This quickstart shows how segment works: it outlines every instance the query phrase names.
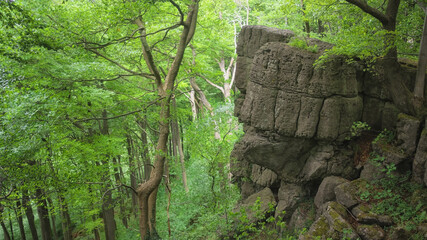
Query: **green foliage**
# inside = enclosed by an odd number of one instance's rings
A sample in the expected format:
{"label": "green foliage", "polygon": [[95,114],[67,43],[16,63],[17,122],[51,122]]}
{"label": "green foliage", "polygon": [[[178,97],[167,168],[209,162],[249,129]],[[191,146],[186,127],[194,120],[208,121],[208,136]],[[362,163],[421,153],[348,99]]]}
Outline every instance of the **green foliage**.
{"label": "green foliage", "polygon": [[293,47],[300,48],[300,49],[304,49],[313,53],[317,53],[318,51],[318,46],[316,45],[309,45],[308,40],[300,37],[293,37],[288,44],[289,45]]}
{"label": "green foliage", "polygon": [[374,144],[381,142],[388,144],[392,143],[395,137],[395,133],[394,132],[389,130],[385,128],[381,132],[373,141]]}
{"label": "green foliage", "polygon": [[[281,216],[274,217],[275,206],[270,203],[269,208],[266,212],[261,212],[261,203],[259,197],[252,206],[249,206],[249,208],[241,207],[239,211],[230,213],[232,221],[232,227],[228,230],[233,234],[231,239],[280,239],[285,240],[297,239],[295,236],[289,235],[286,231],[286,223]],[[225,239],[229,239],[229,236],[224,238]],[[249,219],[249,212],[249,211],[251,216]],[[285,211],[281,214],[284,215]]]}
{"label": "green foliage", "polygon": [[350,137],[347,138],[348,141],[351,138],[357,137],[361,136],[364,131],[368,131],[372,128],[365,122],[358,121],[353,123],[350,129]]}
{"label": "green foliage", "polygon": [[[427,222],[426,212],[427,210],[427,204],[423,198],[414,197],[423,192],[422,187],[410,181],[410,173],[402,175],[396,173],[397,168],[394,163],[388,163],[386,158],[376,153],[371,153],[371,163],[384,173],[386,177],[378,179],[366,185],[364,189],[359,192],[359,196],[361,200],[372,204],[372,210],[374,213],[391,216],[396,224],[404,227],[409,231],[414,231],[419,224]],[[377,142],[381,140],[389,143],[393,141],[394,134],[391,132],[385,129],[377,137],[374,141]]]}

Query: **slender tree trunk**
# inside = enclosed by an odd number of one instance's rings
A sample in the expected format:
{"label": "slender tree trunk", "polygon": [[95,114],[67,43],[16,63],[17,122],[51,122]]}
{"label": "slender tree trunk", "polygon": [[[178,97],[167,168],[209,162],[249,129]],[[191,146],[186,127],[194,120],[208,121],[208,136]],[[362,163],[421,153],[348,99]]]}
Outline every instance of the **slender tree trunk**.
{"label": "slender tree trunk", "polygon": [[171,229],[170,218],[170,214],[169,209],[170,211],[171,196],[170,179],[170,175],[169,168],[168,164],[166,164],[165,169],[165,177],[166,175],[165,182],[165,188],[168,199],[167,208],[166,207],[167,215],[167,221],[169,238],[171,238]]}
{"label": "slender tree trunk", "polygon": [[[121,189],[119,189],[121,196],[119,200],[120,212],[122,222],[126,229],[127,227],[128,229],[128,222],[126,209],[125,204],[123,199],[126,195],[125,190]],[[118,162],[119,157],[117,157],[117,159],[113,157],[114,172],[114,176],[116,183],[117,184],[121,184],[120,167],[120,166]]]}
{"label": "slender tree trunk", "polygon": [[49,211],[47,207],[47,202],[43,192],[41,189],[36,189],[36,195],[38,203],[37,210],[40,221],[41,231],[43,240],[52,240],[53,238],[52,230],[50,224],[49,215]]}
{"label": "slender tree trunk", "polygon": [[11,240],[11,238],[8,230],[4,222],[3,216],[4,206],[0,204],[0,224],[3,230],[4,240]]}
{"label": "slender tree trunk", "polygon": [[4,219],[0,219],[0,224],[3,230],[4,236],[4,240],[11,240],[11,238],[8,231],[6,226],[3,220]]}
{"label": "slender tree trunk", "polygon": [[[198,111],[197,110],[197,106],[195,92],[194,88],[191,85],[190,97],[190,101],[192,112],[192,120],[194,121],[196,120]],[[193,81],[195,81],[194,79]]]}
{"label": "slender tree trunk", "polygon": [[173,61],[163,82],[161,77],[154,62],[150,47],[147,43],[144,24],[141,18],[136,19],[135,23],[140,27],[140,37],[144,59],[150,71],[154,76],[159,96],[161,97],[159,120],[159,136],[156,148],[156,158],[153,169],[148,180],[139,186],[137,190],[140,209],[140,231],[142,240],[151,236],[156,236],[155,223],[155,215],[157,191],[163,175],[167,151],[167,144],[169,133],[170,105],[176,78],[187,46],[194,35],[197,20],[198,6],[198,0],[192,0],[188,10],[187,19],[182,22],[183,28],[175,56]]}
{"label": "slender tree trunk", "polygon": [[[183,185],[186,192],[188,194],[189,190],[187,182],[187,177],[185,167],[184,155],[181,140],[180,131],[178,121],[176,117],[174,117],[171,123],[174,142],[174,144],[173,149],[178,148],[180,163],[181,164],[182,176]],[[176,111],[176,102],[175,97],[172,101],[174,111]]]}
{"label": "slender tree trunk", "polygon": [[[132,139],[130,135],[126,135],[127,141],[127,148],[129,160],[130,185],[133,189],[137,189],[137,175],[135,163],[133,146]],[[138,207],[137,196],[135,192],[131,190],[132,202],[132,213],[136,215],[134,216],[137,217]]]}
{"label": "slender tree trunk", "polygon": [[419,55],[417,71],[414,92],[415,97],[417,97],[421,99],[422,103],[424,99],[425,85],[425,79],[427,63],[427,14],[425,17],[423,30],[423,34],[421,39]]}
{"label": "slender tree trunk", "polygon": [[[50,213],[50,217],[52,225],[52,231],[53,239],[57,240],[58,239],[56,225],[55,215],[51,212]],[[52,202],[51,198],[47,197],[47,202],[49,205],[52,210],[53,208],[53,200]]]}
{"label": "slender tree trunk", "polygon": [[68,205],[66,202],[64,197],[60,196],[59,199],[60,208],[61,218],[61,222],[64,240],[72,240],[72,229],[71,220],[68,209]]}
{"label": "slender tree trunk", "polygon": [[322,21],[323,20],[318,19],[317,24],[318,22],[318,32],[321,36],[325,36],[324,35],[325,30],[324,25]]}
{"label": "slender tree trunk", "polygon": [[26,215],[28,222],[31,234],[33,240],[38,240],[38,236],[37,229],[35,223],[33,210],[31,205],[29,199],[28,195],[24,192],[23,193],[22,202],[22,206],[25,210]]}
{"label": "slender tree trunk", "polygon": [[19,227],[20,232],[21,240],[26,240],[25,230],[22,216],[23,214],[21,202],[22,201],[18,200],[16,202],[16,212],[15,210],[17,220]]}
{"label": "slender tree trunk", "polygon": [[302,10],[302,14],[304,18],[304,23],[303,30],[307,33],[307,37],[310,37],[310,25],[308,19],[306,19],[306,11],[305,13],[306,8],[303,0],[300,0]]}
{"label": "slender tree trunk", "polygon": [[154,164],[154,168],[151,172],[150,178],[144,183],[139,186],[137,191],[140,209],[140,223],[141,239],[144,240],[146,236],[152,236],[155,232],[155,224],[152,224],[152,221],[155,220],[155,216],[153,216],[153,211],[155,211],[155,201],[158,187],[162,179],[165,161],[165,156],[167,152],[167,143],[169,132],[169,126],[168,122],[170,117],[169,108],[169,99],[162,100],[161,108],[162,110],[160,116],[160,131],[158,143],[156,149],[156,160]]}
{"label": "slender tree trunk", "polygon": [[[114,217],[114,207],[111,187],[111,183],[109,167],[109,163],[108,156],[105,156],[105,159],[102,160],[102,164],[105,169],[105,174],[103,177],[103,182],[107,184],[102,188],[103,199],[102,206],[103,211],[102,215],[104,222],[104,228],[106,240],[115,240],[116,236],[115,237],[116,231],[116,223]],[[102,111],[103,122],[102,120],[101,134],[105,136],[109,134],[109,128],[107,119],[108,115],[106,110]]]}
{"label": "slender tree trunk", "polygon": [[144,115],[144,120],[143,118],[140,122],[139,120],[138,123],[141,129],[141,133],[140,133],[142,144],[141,156],[143,160],[144,170],[144,176],[143,180],[147,181],[150,177],[152,169],[151,162],[151,160],[149,156],[148,139],[147,130],[147,125],[146,120]]}
{"label": "slender tree trunk", "polygon": [[[95,228],[94,230],[93,228],[94,240],[100,240],[101,238],[100,239],[100,234],[98,228]],[[92,216],[93,220],[96,221],[96,216],[94,216],[96,215]]]}

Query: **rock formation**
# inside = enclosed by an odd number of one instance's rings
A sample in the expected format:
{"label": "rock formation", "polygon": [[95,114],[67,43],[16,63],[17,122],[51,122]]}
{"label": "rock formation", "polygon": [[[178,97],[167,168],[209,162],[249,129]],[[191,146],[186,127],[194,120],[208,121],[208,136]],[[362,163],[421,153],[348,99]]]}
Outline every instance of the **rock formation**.
{"label": "rock formation", "polygon": [[[347,222],[348,214],[361,203],[348,188],[356,186],[353,180],[358,179],[362,171],[367,178],[374,175],[360,155],[360,147],[356,141],[349,141],[351,127],[354,122],[361,121],[368,123],[374,129],[393,129],[398,125],[398,137],[402,156],[382,150],[386,154],[390,154],[390,159],[394,159],[396,165],[408,165],[406,160],[415,155],[414,165],[418,169],[413,178],[418,182],[427,184],[427,138],[425,129],[418,142],[420,124],[419,120],[407,117],[399,117],[397,108],[392,103],[388,93],[381,84],[381,76],[364,70],[363,64],[346,61],[345,57],[335,56],[318,68],[312,66],[325,49],[332,48],[330,44],[312,39],[307,40],[308,45],[317,45],[318,52],[314,53],[303,49],[292,47],[287,44],[294,35],[291,31],[275,29],[259,26],[246,26],[241,31],[237,47],[236,84],[241,93],[235,102],[235,114],[243,124],[245,133],[232,152],[232,164],[231,169],[235,180],[240,186],[243,200],[266,188],[271,189],[277,201],[276,216],[285,210],[284,218],[292,222],[301,221],[296,214],[301,204],[314,199],[318,217],[310,229],[312,235],[324,228],[321,236],[327,236],[337,239],[343,237],[342,232],[333,224],[340,224],[341,228],[351,229],[347,234],[350,239],[382,239],[386,236],[381,227],[386,225],[380,221],[366,221],[354,226]],[[408,72],[408,85],[413,73]],[[344,219],[337,222],[338,217]],[[360,179],[356,183],[366,180]]]}

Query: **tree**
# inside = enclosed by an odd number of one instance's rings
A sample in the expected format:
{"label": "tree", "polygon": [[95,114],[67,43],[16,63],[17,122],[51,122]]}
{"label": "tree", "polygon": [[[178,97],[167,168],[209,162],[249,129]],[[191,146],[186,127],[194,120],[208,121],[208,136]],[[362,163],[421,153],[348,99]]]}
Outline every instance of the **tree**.
{"label": "tree", "polygon": [[423,10],[425,14],[424,21],[423,32],[420,44],[420,49],[418,59],[417,75],[416,76],[414,92],[415,97],[419,98],[422,103],[424,101],[425,83],[425,79],[427,63],[427,9],[425,1],[424,3],[420,1],[418,3],[419,5]]}
{"label": "tree", "polygon": [[188,12],[185,21],[184,18],[185,16],[181,9],[174,1],[170,1],[176,8],[180,15],[180,21],[177,25],[183,27],[174,59],[163,81],[160,75],[158,68],[153,59],[151,49],[146,40],[146,32],[142,16],[135,19],[135,23],[139,26],[140,37],[144,59],[150,71],[154,76],[158,94],[161,99],[160,121],[159,138],[156,148],[156,159],[154,163],[154,168],[148,180],[139,186],[137,190],[140,208],[140,223],[141,239],[145,239],[148,236],[152,236],[156,234],[155,225],[155,210],[157,190],[162,179],[167,150],[167,143],[169,132],[170,111],[174,85],[186,48],[194,35],[197,21],[198,7],[198,0],[192,0],[188,8]]}
{"label": "tree", "polygon": [[[396,44],[396,33],[395,33],[399,8],[401,4],[401,0],[389,0],[384,11],[382,11],[378,8],[373,7],[365,1],[359,0],[347,0],[345,1],[356,6],[366,13],[373,17],[381,23],[382,27],[386,32],[384,39],[385,50],[385,54],[383,58],[379,63],[382,70],[381,72],[386,80],[385,85],[389,91],[393,100],[393,101],[400,111],[415,115],[424,115],[425,111],[423,107],[423,104],[416,100],[416,95],[412,94],[408,89],[403,82],[403,78],[397,58],[398,56]],[[414,92],[416,93],[425,91],[423,89],[416,89],[424,87],[418,83]]]}

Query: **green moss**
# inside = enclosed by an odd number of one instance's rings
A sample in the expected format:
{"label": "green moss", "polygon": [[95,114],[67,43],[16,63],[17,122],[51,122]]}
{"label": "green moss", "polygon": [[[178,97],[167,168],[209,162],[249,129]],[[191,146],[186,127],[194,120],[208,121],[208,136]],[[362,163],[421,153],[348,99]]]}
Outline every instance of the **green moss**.
{"label": "green moss", "polygon": [[408,115],[403,113],[399,113],[398,116],[399,121],[401,119],[409,119],[419,121],[419,119],[413,116]]}
{"label": "green moss", "polygon": [[330,228],[330,227],[327,220],[324,216],[322,216],[314,223],[315,227],[313,233],[312,231],[312,236],[326,236]]}
{"label": "green moss", "polygon": [[349,225],[339,213],[335,211],[330,211],[329,213],[333,220],[332,227],[335,231],[341,232],[344,229],[349,228]]}
{"label": "green moss", "polygon": [[331,202],[329,206],[339,214],[344,217],[344,215],[345,217],[347,212],[346,208],[337,202]]}
{"label": "green moss", "polygon": [[371,211],[371,207],[369,205],[365,204],[361,204],[360,206],[359,204],[359,208],[362,212],[366,213],[369,213]]}

